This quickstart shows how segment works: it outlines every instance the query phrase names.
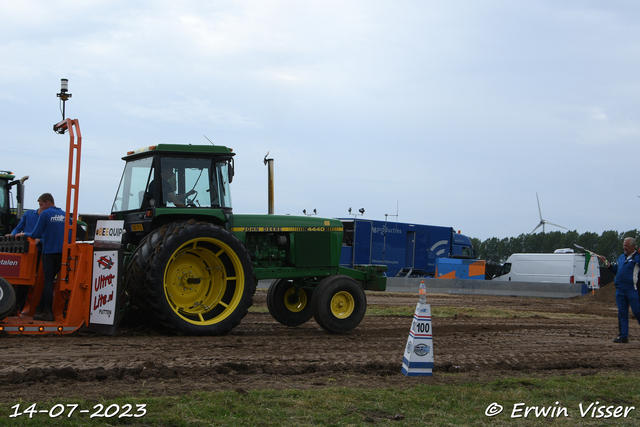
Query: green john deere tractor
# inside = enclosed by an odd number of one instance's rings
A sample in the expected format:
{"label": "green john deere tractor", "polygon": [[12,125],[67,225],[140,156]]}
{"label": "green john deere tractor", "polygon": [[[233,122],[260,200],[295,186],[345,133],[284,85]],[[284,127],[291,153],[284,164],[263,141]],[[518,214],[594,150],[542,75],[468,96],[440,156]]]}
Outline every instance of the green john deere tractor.
{"label": "green john deere tractor", "polygon": [[322,328],[333,333],[345,333],[359,325],[366,310],[366,290],[385,290],[384,266],[360,266],[352,270],[339,266],[343,230],[340,220],[305,216],[233,214],[229,187],[234,175],[234,153],[225,146],[160,144],[128,153],[125,168],[112,210],[111,219],[124,220],[126,253],[124,284],[135,305],[162,324],[181,333],[195,335],[218,335],[228,333],[243,319],[251,305],[258,280],[273,279],[267,294],[267,306],[274,319],[287,326],[299,326],[313,317]]}
{"label": "green john deere tractor", "polygon": [[[0,186],[2,190],[2,195],[0,201],[0,235],[4,236],[6,234],[10,233],[18,223],[22,215],[23,207],[23,189],[24,181],[29,178],[26,176],[19,180],[14,180],[15,176],[12,172],[4,171],[0,171]],[[11,204],[12,204],[11,189],[15,186],[16,188],[16,194],[17,204],[16,208],[12,209]]]}

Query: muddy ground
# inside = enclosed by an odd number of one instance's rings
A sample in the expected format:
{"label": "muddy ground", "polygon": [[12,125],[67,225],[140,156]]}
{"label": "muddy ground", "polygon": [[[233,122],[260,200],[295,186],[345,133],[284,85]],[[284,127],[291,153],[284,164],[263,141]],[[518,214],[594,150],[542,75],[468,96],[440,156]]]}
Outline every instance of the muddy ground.
{"label": "muddy ground", "polygon": [[[552,375],[573,374],[586,375],[609,370],[636,370],[640,344],[640,326],[632,323],[630,344],[615,344],[611,341],[618,334],[613,285],[606,285],[594,295],[565,299],[430,294],[428,300],[432,307],[464,307],[479,309],[513,310],[519,315],[505,318],[457,316],[433,318],[434,377],[406,377],[401,374],[402,357],[412,320],[410,316],[367,316],[358,328],[345,335],[331,335],[322,330],[313,320],[299,328],[285,327],[274,321],[268,313],[253,311],[260,309],[266,311],[265,291],[257,291],[252,311],[232,333],[222,337],[190,337],[171,335],[143,326],[124,328],[115,336],[104,336],[82,331],[62,336],[0,336],[0,402],[41,401],[56,397],[95,399],[131,395],[175,395],[198,391],[270,389],[337,387],[405,387],[423,383],[437,383],[463,381],[489,381],[507,375]],[[418,295],[394,293],[368,293],[368,306],[408,306],[413,313]],[[563,318],[567,313],[580,314],[579,318]]]}

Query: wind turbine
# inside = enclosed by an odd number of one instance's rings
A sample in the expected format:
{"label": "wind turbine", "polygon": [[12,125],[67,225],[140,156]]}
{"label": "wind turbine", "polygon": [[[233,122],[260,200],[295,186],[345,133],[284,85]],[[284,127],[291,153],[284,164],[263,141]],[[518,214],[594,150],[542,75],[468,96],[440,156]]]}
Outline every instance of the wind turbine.
{"label": "wind turbine", "polygon": [[547,224],[555,226],[561,228],[567,229],[568,228],[555,224],[551,223],[547,221],[542,218],[540,205],[539,200],[538,194],[536,191],[536,194],[538,206],[540,218],[540,222],[533,230],[530,234],[533,234],[538,228],[542,226],[543,229],[542,232],[545,233],[545,224]]}

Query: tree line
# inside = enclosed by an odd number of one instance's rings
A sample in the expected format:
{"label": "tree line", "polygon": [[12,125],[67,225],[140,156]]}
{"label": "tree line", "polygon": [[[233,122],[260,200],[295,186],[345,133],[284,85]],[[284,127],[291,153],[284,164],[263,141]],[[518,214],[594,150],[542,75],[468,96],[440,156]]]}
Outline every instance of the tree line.
{"label": "tree line", "polygon": [[517,237],[501,238],[493,237],[482,241],[476,238],[471,238],[472,243],[478,255],[478,259],[485,260],[487,264],[503,264],[512,253],[553,253],[556,249],[569,248],[578,253],[584,252],[574,245],[580,246],[588,250],[604,256],[611,261],[615,260],[623,251],[622,246],[625,238],[630,236],[640,241],[640,232],[635,229],[621,233],[611,230],[605,231],[600,235],[593,232],[588,232],[580,234],[576,231],[561,232],[557,231],[532,234],[522,234]]}

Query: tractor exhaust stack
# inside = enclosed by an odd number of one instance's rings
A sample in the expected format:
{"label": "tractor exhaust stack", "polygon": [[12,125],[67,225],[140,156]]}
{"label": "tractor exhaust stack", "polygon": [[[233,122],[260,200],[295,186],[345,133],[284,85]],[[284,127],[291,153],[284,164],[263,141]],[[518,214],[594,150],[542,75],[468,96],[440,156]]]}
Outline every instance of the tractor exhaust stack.
{"label": "tractor exhaust stack", "polygon": [[267,157],[269,153],[268,151],[264,159],[264,164],[268,166],[268,214],[273,216],[274,212],[274,159],[268,159]]}

